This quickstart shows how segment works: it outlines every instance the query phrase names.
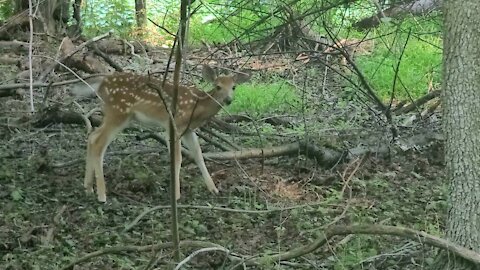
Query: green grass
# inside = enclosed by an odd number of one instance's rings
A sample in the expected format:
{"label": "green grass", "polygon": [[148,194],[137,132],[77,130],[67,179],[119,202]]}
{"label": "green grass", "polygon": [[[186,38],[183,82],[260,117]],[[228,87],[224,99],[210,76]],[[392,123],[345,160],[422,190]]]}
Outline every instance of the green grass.
{"label": "green grass", "polygon": [[277,113],[298,111],[300,99],[292,86],[283,81],[278,81],[271,83],[266,83],[254,82],[249,84],[239,85],[235,93],[235,100],[228,108],[229,113],[241,113],[246,112],[254,116],[269,113]]}
{"label": "green grass", "polygon": [[[370,83],[380,96],[384,99],[390,98],[394,83],[395,75],[399,76],[395,84],[395,98],[402,99],[408,98],[408,92],[414,99],[427,93],[431,83],[436,88],[441,83],[442,43],[440,27],[440,21],[435,18],[431,20],[416,21],[415,19],[407,19],[400,25],[395,26],[388,24],[378,29],[374,35],[377,36],[388,34],[381,39],[376,39],[374,52],[370,55],[358,56],[356,61],[359,67],[365,74]],[[408,31],[412,32],[402,56],[402,51],[407,38]],[[397,64],[401,56],[401,64]],[[398,65],[398,73],[396,71]]]}
{"label": "green grass", "polygon": [[[441,61],[442,56],[438,49],[431,45],[420,41],[413,40],[409,42],[402,57],[398,72],[399,80],[397,80],[395,87],[396,98],[408,98],[406,89],[414,98],[426,94],[430,83],[436,85],[440,83]],[[392,90],[398,61],[397,54],[392,55],[385,46],[382,45],[371,55],[362,56],[357,59],[357,63],[379,95],[383,98],[389,98]]]}
{"label": "green grass", "polygon": [[223,26],[218,23],[201,24],[201,22],[195,20],[191,22],[190,31],[190,41],[195,45],[201,44],[202,40],[203,41],[209,44],[220,43],[225,43],[233,39],[236,34],[234,29],[230,30]]}

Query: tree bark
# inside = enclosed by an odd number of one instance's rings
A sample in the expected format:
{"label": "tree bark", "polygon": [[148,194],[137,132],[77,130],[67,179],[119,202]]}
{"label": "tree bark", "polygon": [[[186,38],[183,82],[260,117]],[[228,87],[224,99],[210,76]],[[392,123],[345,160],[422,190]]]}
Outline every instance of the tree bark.
{"label": "tree bark", "polygon": [[[480,24],[480,2],[476,0],[446,0],[444,4],[444,45],[443,68],[444,79],[443,84],[444,128],[446,142],[445,146],[446,154],[446,172],[450,185],[450,197],[446,229],[446,236],[453,242],[478,252],[480,251],[480,148],[480,55],[480,36],[478,28]],[[473,265],[459,258],[443,252],[439,254],[434,269],[478,269]]]}
{"label": "tree bark", "polygon": [[136,17],[137,27],[141,29],[144,29],[147,19],[146,10],[146,0],[135,0],[135,11]]}
{"label": "tree bark", "polygon": [[[63,0],[45,0],[40,3],[37,10],[36,6],[33,7],[34,11],[36,15],[34,19],[34,32],[40,32],[42,31],[53,35],[58,33],[65,29],[68,21],[70,17],[69,12],[69,1]],[[29,13],[25,11],[29,9],[29,1],[21,0],[14,0],[14,13],[20,18],[27,18],[27,19],[23,20],[25,24],[28,22],[28,14]]]}
{"label": "tree bark", "polygon": [[81,10],[82,0],[75,0],[73,4],[73,17],[75,20],[76,21],[73,27],[72,31],[74,35],[80,35],[82,31],[82,27]]}

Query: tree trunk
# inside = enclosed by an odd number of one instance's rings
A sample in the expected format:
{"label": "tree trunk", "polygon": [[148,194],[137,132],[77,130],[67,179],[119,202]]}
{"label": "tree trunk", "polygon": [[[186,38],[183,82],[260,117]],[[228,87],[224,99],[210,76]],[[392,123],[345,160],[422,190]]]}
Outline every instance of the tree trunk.
{"label": "tree trunk", "polygon": [[[35,12],[34,23],[34,32],[45,32],[53,35],[58,33],[65,29],[68,21],[70,17],[69,14],[69,1],[65,0],[44,0],[39,4],[38,9],[33,5],[33,12]],[[28,18],[28,14],[29,2],[24,0],[14,0],[14,12],[17,16]],[[24,20],[27,22],[29,20]]]}
{"label": "tree trunk", "polygon": [[[450,195],[448,214],[446,225],[446,235],[449,240],[480,253],[480,127],[480,36],[478,30],[480,23],[480,0],[445,0],[444,5],[444,45],[443,68],[444,79],[443,84],[444,127],[446,143],[446,172],[450,185]],[[437,258],[437,265],[432,269],[479,269],[474,266],[460,259],[441,252]]]}
{"label": "tree trunk", "polygon": [[135,11],[136,17],[137,27],[141,29],[144,29],[147,19],[146,10],[146,0],[135,0]]}
{"label": "tree trunk", "polygon": [[72,28],[72,35],[80,35],[82,30],[81,10],[82,1],[83,0],[74,0],[73,7],[73,18],[75,19],[75,23],[73,27]]}

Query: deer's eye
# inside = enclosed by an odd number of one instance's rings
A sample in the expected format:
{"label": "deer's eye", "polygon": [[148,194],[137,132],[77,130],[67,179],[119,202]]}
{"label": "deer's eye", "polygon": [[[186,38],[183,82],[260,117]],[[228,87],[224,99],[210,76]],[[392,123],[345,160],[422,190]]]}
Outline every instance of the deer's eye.
{"label": "deer's eye", "polygon": [[216,90],[221,90],[221,86],[217,85],[216,88]]}
{"label": "deer's eye", "polygon": [[232,90],[235,90],[236,88],[236,86],[234,86],[233,85]]}

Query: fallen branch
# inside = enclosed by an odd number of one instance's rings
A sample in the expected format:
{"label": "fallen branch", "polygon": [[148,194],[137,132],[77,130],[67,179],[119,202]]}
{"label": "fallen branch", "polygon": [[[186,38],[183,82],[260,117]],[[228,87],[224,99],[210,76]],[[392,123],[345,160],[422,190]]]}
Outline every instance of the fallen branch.
{"label": "fallen branch", "polygon": [[11,41],[0,41],[0,52],[4,53],[7,52],[16,52],[14,53],[23,52],[27,52],[29,47],[29,43],[15,40]]}
{"label": "fallen branch", "polygon": [[[47,83],[42,83],[38,82],[32,84],[33,88],[45,87],[49,87],[61,86],[75,83],[81,81],[81,79],[72,79],[73,80],[61,81],[63,82]],[[30,87],[30,83],[18,83],[14,84],[8,84],[0,85],[0,94],[4,92],[9,92],[5,90],[20,89],[26,89]],[[108,75],[105,73],[101,73],[97,74],[94,74],[86,76],[85,75],[82,79],[85,79],[93,77],[103,76]]]}
{"label": "fallen branch", "polygon": [[95,54],[96,54],[101,57],[111,66],[117,71],[119,72],[123,72],[123,68],[114,61],[105,53],[99,49],[97,44],[93,43],[91,47],[94,49]]}
{"label": "fallen branch", "polygon": [[66,204],[65,206],[64,204],[58,211],[56,215],[54,216],[53,221],[48,230],[45,237],[42,240],[42,244],[46,245],[47,247],[54,239],[54,233],[57,227],[60,222],[60,219],[63,214],[67,208]]}
{"label": "fallen branch", "polygon": [[204,134],[201,132],[197,132],[197,135],[204,140],[209,143],[224,151],[229,151],[233,150],[232,148],[228,146],[214,140],[208,136]]}
{"label": "fallen branch", "polygon": [[13,57],[9,55],[1,55],[0,58],[0,64],[5,65],[16,65],[22,61],[23,59],[20,57]]}
{"label": "fallen branch", "polygon": [[[314,145],[301,142],[303,143],[293,143],[280,146],[265,148],[259,148],[243,149],[236,151],[231,151],[215,153],[204,153],[204,158],[211,160],[249,159],[252,158],[266,158],[287,155],[303,154],[312,159],[315,159],[321,166],[328,167],[332,166],[343,160],[346,156],[346,152],[333,149],[326,147],[321,148]],[[51,107],[44,110],[34,122],[34,127],[43,127],[54,123],[75,124],[84,124],[86,119],[79,113],[68,111],[63,111],[58,107]],[[141,139],[152,138],[164,144],[166,143],[165,139],[155,134],[148,134],[138,138]],[[98,117],[93,116],[89,118],[93,127],[100,125],[101,121]],[[182,148],[182,153],[190,158],[190,153]]]}
{"label": "fallen branch", "polygon": [[273,261],[273,262],[293,259],[311,253],[328,242],[332,237],[340,235],[358,234],[379,235],[388,235],[397,236],[405,238],[446,250],[475,264],[480,266],[480,254],[471,250],[441,238],[429,234],[425,232],[402,227],[379,225],[354,225],[350,226],[338,226],[330,227],[325,230],[323,236],[309,244],[301,246],[285,252],[274,255],[269,255],[258,257],[244,263],[249,264],[256,264],[260,262]]}
{"label": "fallen branch", "polygon": [[435,98],[440,96],[441,92],[439,90],[435,90],[419,98],[410,104],[399,109],[395,111],[395,115],[399,115],[405,113],[407,113],[415,109],[429,101]]}
{"label": "fallen branch", "polygon": [[392,1],[392,3],[388,5],[387,4],[388,8],[384,9],[377,7],[377,13],[369,17],[360,20],[352,24],[353,27],[361,31],[365,31],[371,28],[375,28],[381,24],[381,18],[393,18],[398,19],[403,17],[408,14],[415,16],[422,16],[431,12],[432,11],[441,9],[442,5],[442,1],[434,1],[414,0],[412,1]]}
{"label": "fallen branch", "polygon": [[13,96],[22,97],[24,95],[24,91],[23,90],[15,89],[12,89],[8,90],[0,90],[0,97],[9,97]]}
{"label": "fallen branch", "polygon": [[[156,133],[150,132],[146,134],[137,135],[136,138],[136,139],[140,141],[148,139],[153,139],[159,142],[166,147],[169,147],[168,141],[166,139]],[[181,149],[182,155],[187,157],[193,161],[194,160],[191,156],[190,152],[186,149],[183,147],[181,147]]]}
{"label": "fallen branch", "polygon": [[229,250],[222,247],[206,247],[195,251],[179,263],[178,262],[177,266],[173,269],[176,270],[182,269],[180,268],[191,260],[197,255],[201,253],[209,252],[214,251],[221,251],[227,254],[231,253],[230,252]]}
{"label": "fallen branch", "polygon": [[229,140],[227,139],[219,133],[215,131],[210,128],[204,127],[200,127],[200,130],[224,142],[229,145],[235,150],[239,150],[241,147],[235,144]]}
{"label": "fallen branch", "polygon": [[[33,127],[45,127],[49,125],[57,123],[70,124],[84,124],[85,122],[84,116],[82,114],[71,111],[62,111],[59,106],[54,106],[46,108],[35,115],[35,119],[33,122]],[[89,119],[92,126],[99,126],[101,123],[101,119],[96,116],[90,116]]]}
{"label": "fallen branch", "polygon": [[426,118],[433,114],[436,109],[441,105],[441,101],[439,98],[438,100],[426,109],[421,113],[422,118]]}
{"label": "fallen branch", "polygon": [[120,39],[109,39],[105,40],[102,40],[97,43],[98,49],[107,54],[130,55],[137,55],[135,54],[141,52],[145,51],[145,47],[141,42],[137,41],[133,41],[132,43],[128,43],[126,40]]}
{"label": "fallen branch", "polygon": [[258,120],[252,118],[246,115],[227,115],[229,116],[222,117],[221,120],[230,123],[246,122],[261,121],[274,126],[280,126],[278,125],[289,127],[293,127],[292,123],[277,116],[266,117]]}
{"label": "fallen branch", "polygon": [[38,81],[43,81],[50,72],[56,68],[67,59],[71,57],[73,55],[87,46],[91,44],[107,37],[111,35],[112,33],[110,30],[109,32],[93,38],[81,44],[74,49],[61,57],[50,66],[46,68],[44,72],[39,76]]}
{"label": "fallen branch", "polygon": [[[151,245],[139,246],[121,246],[106,248],[101,250],[86,254],[86,255],[72,262],[66,266],[60,269],[65,270],[73,269],[74,266],[100,256],[107,254],[119,254],[127,252],[149,252],[173,247],[173,243],[167,242],[169,243],[163,243]],[[217,248],[226,249],[219,245],[213,243],[201,241],[180,241],[180,247],[199,248]]]}
{"label": "fallen branch", "polygon": [[[385,235],[398,236],[445,250],[476,265],[480,265],[480,254],[471,250],[436,236],[431,235],[425,232],[402,227],[381,225],[370,225],[332,226],[324,230],[320,229],[318,230],[323,231],[323,235],[311,243],[274,255],[253,256],[246,259],[246,256],[232,255],[228,256],[232,261],[236,261],[248,265],[254,265],[291,260],[313,252],[327,243],[332,238],[336,236],[356,234],[379,235]],[[122,246],[112,247],[90,253],[74,261],[61,269],[68,270],[81,263],[106,254],[116,254],[128,252],[150,252],[173,247],[173,243],[160,243],[160,244],[140,246]],[[201,241],[181,241],[179,246],[193,248],[215,248],[227,250],[223,247],[214,243]]]}
{"label": "fallen branch", "polygon": [[262,158],[266,158],[289,155],[302,154],[317,161],[321,165],[325,167],[333,166],[344,159],[346,155],[343,151],[339,151],[325,147],[321,148],[307,143],[302,142],[300,143],[292,143],[280,146],[265,148],[258,148],[242,149],[238,151],[223,152],[217,153],[205,153],[204,156],[211,159],[220,160],[241,159]]}
{"label": "fallen branch", "polygon": [[[274,208],[263,210],[254,210],[238,209],[222,207],[207,206],[195,205],[178,205],[179,210],[180,209],[208,210],[213,211],[220,211],[233,213],[252,214],[267,214],[271,213],[297,209],[309,207],[313,207],[321,205],[327,205],[325,202],[315,202],[317,203],[304,204],[300,205],[296,205],[288,207],[278,208]],[[158,206],[147,209],[140,214],[129,224],[125,225],[124,232],[130,231],[132,228],[138,224],[140,220],[148,214],[155,211],[163,209],[169,209],[171,206]],[[334,205],[328,205],[327,206],[331,207]],[[323,212],[325,209],[322,209]]]}
{"label": "fallen branch", "polygon": [[207,126],[210,126],[218,130],[219,130],[230,133],[235,132],[240,134],[242,131],[243,130],[234,125],[227,123],[226,122],[221,120],[214,117],[207,123]]}

